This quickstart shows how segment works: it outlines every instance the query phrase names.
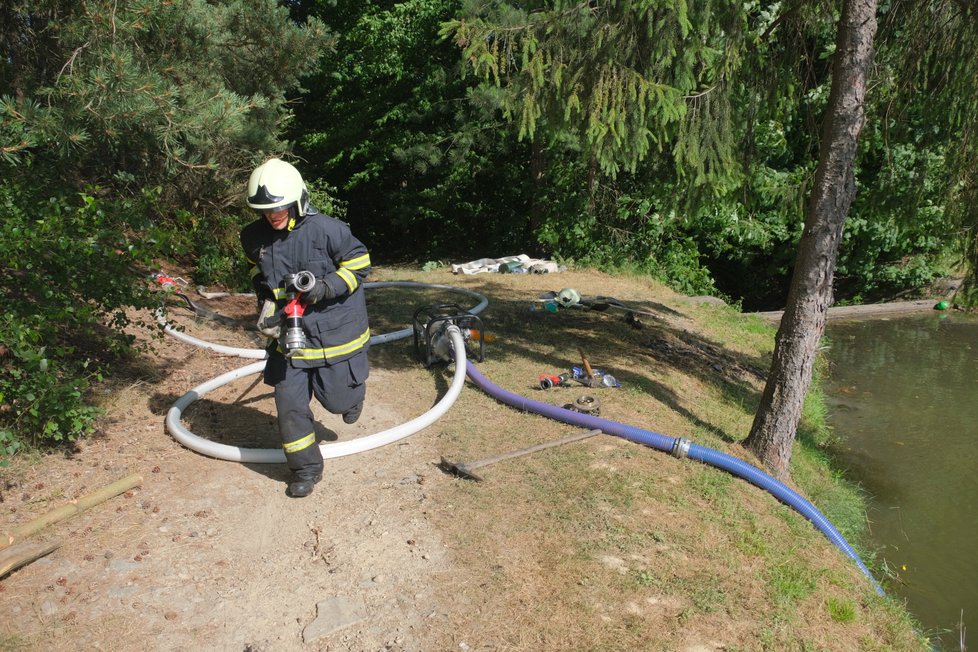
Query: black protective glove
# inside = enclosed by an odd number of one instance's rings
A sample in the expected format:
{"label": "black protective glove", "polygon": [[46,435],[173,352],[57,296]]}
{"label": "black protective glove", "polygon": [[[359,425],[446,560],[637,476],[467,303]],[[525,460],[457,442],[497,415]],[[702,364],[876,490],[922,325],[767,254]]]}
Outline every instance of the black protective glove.
{"label": "black protective glove", "polygon": [[325,299],[331,299],[336,296],[334,291],[330,285],[323,279],[317,278],[315,283],[311,289],[301,294],[299,301],[306,305],[311,305],[319,302]]}

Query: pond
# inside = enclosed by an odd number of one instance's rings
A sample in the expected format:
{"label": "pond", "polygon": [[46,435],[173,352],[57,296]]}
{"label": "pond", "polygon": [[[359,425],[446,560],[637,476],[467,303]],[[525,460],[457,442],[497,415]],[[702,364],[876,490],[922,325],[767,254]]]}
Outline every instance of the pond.
{"label": "pond", "polygon": [[955,314],[935,313],[909,317],[828,323],[830,378],[826,388],[830,423],[838,440],[832,451],[835,460],[870,496],[870,536],[893,577],[886,582],[888,593],[904,598],[925,632],[943,649],[959,650],[960,620],[973,637],[978,636],[978,614],[978,389],[978,318]]}

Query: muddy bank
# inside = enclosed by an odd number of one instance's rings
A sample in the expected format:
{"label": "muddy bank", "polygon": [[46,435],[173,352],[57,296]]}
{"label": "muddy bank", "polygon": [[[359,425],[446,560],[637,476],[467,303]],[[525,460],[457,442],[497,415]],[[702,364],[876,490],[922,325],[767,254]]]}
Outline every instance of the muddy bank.
{"label": "muddy bank", "polygon": [[[880,304],[870,304],[855,306],[846,306],[830,307],[827,312],[827,319],[831,320],[854,319],[862,319],[935,311],[939,299],[924,299],[926,300],[905,301]],[[780,321],[784,311],[769,311],[765,312],[748,313],[776,323]]]}

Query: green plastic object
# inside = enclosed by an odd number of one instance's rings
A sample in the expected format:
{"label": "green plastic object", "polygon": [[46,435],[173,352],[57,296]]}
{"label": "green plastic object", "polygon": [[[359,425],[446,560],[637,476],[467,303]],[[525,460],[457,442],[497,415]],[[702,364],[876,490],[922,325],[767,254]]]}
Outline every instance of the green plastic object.
{"label": "green plastic object", "polygon": [[934,305],[934,309],[937,310],[944,311],[942,310],[947,310],[949,308],[949,304],[947,301],[943,300]]}

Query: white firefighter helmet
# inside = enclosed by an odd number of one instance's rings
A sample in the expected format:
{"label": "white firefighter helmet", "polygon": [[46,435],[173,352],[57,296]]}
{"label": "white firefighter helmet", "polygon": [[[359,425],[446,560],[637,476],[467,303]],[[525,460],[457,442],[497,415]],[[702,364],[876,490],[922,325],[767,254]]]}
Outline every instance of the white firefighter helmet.
{"label": "white firefighter helmet", "polygon": [[258,166],[252,173],[249,179],[247,193],[247,202],[249,207],[261,212],[277,210],[284,208],[296,207],[298,215],[304,214],[308,203],[308,195],[301,175],[294,166],[282,160],[273,158]]}

